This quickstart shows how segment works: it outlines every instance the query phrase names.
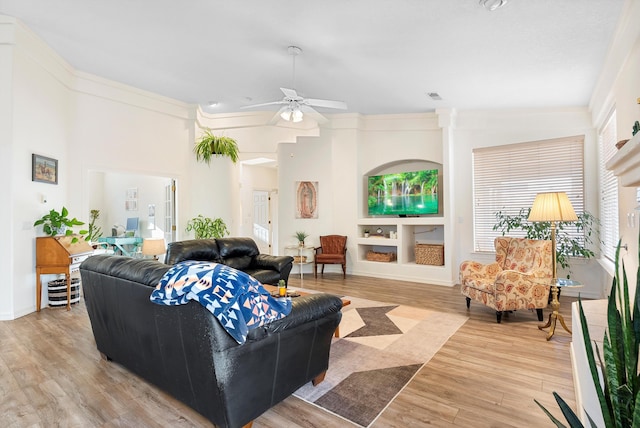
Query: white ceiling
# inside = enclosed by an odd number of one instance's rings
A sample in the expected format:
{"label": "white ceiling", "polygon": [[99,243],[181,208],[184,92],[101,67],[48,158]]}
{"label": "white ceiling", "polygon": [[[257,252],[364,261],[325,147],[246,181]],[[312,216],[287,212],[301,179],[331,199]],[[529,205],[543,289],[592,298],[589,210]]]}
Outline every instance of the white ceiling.
{"label": "white ceiling", "polygon": [[[0,0],[0,13],[19,18],[75,68],[189,103],[219,102],[210,112],[238,111],[242,106],[282,99],[279,87],[292,88],[292,59],[286,51],[290,44],[304,49],[296,61],[296,88],[302,96],[346,101],[350,112],[369,114],[426,112],[448,107],[461,109],[587,106],[624,5],[624,0],[510,0],[506,6],[491,13],[479,6],[478,0],[235,0]],[[426,93],[438,92],[444,100],[432,101]]]}

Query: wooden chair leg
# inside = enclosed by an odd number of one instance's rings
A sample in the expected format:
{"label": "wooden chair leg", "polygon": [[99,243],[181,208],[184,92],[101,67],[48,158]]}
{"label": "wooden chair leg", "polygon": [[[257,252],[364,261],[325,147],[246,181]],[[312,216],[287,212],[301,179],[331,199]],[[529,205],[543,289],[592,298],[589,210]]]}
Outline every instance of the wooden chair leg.
{"label": "wooden chair leg", "polygon": [[470,307],[471,298],[467,297],[466,298],[466,306],[468,310]]}
{"label": "wooden chair leg", "polygon": [[317,278],[317,264],[314,258],[313,271],[314,269],[314,277]]}
{"label": "wooden chair leg", "polygon": [[346,278],[346,264],[342,264],[343,275],[343,279]]}
{"label": "wooden chair leg", "polygon": [[501,323],[502,316],[503,312],[501,311],[496,311],[496,313],[497,323]]}
{"label": "wooden chair leg", "polygon": [[543,317],[543,309],[536,309],[537,317],[538,317],[538,321],[542,322],[544,318]]}

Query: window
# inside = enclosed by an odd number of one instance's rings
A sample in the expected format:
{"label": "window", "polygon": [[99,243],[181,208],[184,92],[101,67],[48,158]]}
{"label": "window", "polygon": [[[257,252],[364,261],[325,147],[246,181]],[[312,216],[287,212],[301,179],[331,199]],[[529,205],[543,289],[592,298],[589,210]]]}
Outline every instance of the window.
{"label": "window", "polygon": [[613,261],[615,257],[615,249],[619,238],[618,221],[618,182],[612,171],[606,169],[606,164],[617,151],[615,145],[617,140],[616,117],[616,112],[614,109],[605,122],[599,133],[599,148],[600,196],[601,196],[599,217],[601,223],[600,228],[601,250],[601,254],[605,257]]}
{"label": "window", "polygon": [[[517,215],[522,208],[530,208],[537,193],[556,191],[566,192],[577,214],[584,211],[583,145],[584,135],[565,138],[473,149],[474,239],[476,251],[494,251],[494,239],[502,234],[498,231],[494,231],[493,227],[496,222],[495,213],[501,211],[509,215]],[[524,236],[524,231],[522,235],[513,232],[511,236]]]}

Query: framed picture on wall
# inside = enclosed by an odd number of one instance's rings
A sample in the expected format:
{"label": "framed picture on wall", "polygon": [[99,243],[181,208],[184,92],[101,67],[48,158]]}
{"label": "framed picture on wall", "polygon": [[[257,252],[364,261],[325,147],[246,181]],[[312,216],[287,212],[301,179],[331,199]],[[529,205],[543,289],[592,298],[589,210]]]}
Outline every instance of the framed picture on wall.
{"label": "framed picture on wall", "polygon": [[295,218],[300,219],[318,219],[318,181],[299,181],[295,182],[296,198],[296,207]]}
{"label": "framed picture on wall", "polygon": [[32,154],[32,181],[53,184],[58,184],[58,160],[51,158],[35,154]]}

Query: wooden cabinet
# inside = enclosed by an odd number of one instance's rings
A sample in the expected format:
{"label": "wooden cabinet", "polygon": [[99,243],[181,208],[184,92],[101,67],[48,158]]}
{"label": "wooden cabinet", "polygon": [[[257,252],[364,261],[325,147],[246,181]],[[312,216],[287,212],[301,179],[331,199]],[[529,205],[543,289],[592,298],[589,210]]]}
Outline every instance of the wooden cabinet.
{"label": "wooden cabinet", "polygon": [[[67,310],[70,310],[71,296],[71,274],[79,270],[79,265],[88,257],[93,253],[93,248],[85,241],[83,237],[71,235],[73,236],[36,237],[36,309],[39,313],[41,309],[41,298],[42,290],[41,275],[46,274],[64,274],[66,278],[67,288]],[[74,238],[78,239],[77,243],[72,242]]]}

